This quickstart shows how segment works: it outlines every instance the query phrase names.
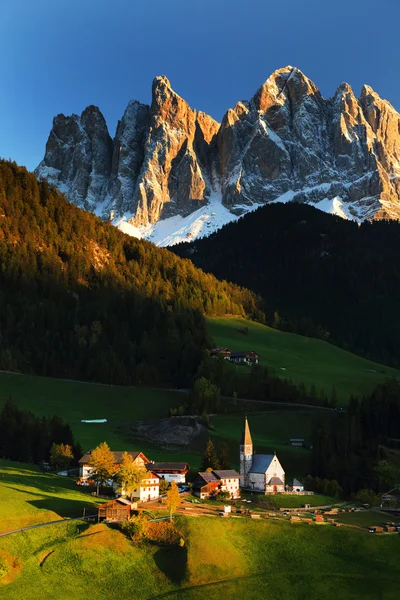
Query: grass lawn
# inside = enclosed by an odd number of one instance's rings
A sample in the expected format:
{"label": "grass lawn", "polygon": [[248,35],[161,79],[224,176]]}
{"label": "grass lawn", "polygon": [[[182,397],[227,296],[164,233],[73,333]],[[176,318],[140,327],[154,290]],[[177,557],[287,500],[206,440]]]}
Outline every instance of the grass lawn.
{"label": "grass lawn", "polygon": [[[279,331],[260,324],[237,317],[207,318],[209,330],[217,346],[227,347],[234,351],[251,349],[260,354],[261,363],[273,368],[276,373],[297,383],[303,382],[309,388],[313,383],[318,391],[323,389],[329,397],[334,386],[335,387],[339,403],[345,406],[351,394],[361,394],[370,392],[379,384],[389,378],[400,378],[400,371],[365,359],[345,351],[324,341]],[[237,367],[245,372],[247,367]],[[248,334],[242,333],[247,326]]]}
{"label": "grass lawn", "polygon": [[335,520],[342,523],[352,525],[356,525],[364,527],[369,527],[370,525],[381,526],[385,525],[386,522],[391,521],[397,522],[400,518],[378,510],[367,510],[363,511],[361,510],[356,512],[340,512],[334,516]]}
{"label": "grass lawn", "polygon": [[[256,495],[256,501],[261,503],[270,501],[274,503],[277,508],[302,508],[305,504],[309,504],[312,507],[324,506],[338,503],[340,500],[331,497],[318,494],[310,495],[298,495],[276,494],[277,495],[270,496]],[[248,498],[251,499],[251,494]]]}
{"label": "grass lawn", "polygon": [[[164,460],[187,461],[193,469],[199,469],[204,447],[204,439],[197,440],[190,447],[163,449],[149,441],[138,440],[126,433],[128,422],[143,418],[158,418],[167,416],[168,408],[182,403],[184,394],[180,392],[143,388],[97,385],[6,373],[0,373],[0,407],[11,394],[19,407],[29,409],[39,415],[59,414],[71,425],[75,438],[86,451],[105,440],[113,450],[141,450],[152,460]],[[302,410],[278,410],[250,413],[249,420],[254,446],[257,452],[271,453],[276,450],[288,476],[301,476],[308,473],[311,454],[309,450],[291,447],[287,441],[292,437],[302,437],[310,443],[313,428],[317,419],[329,420],[334,412],[306,409]],[[230,448],[232,467],[239,468],[239,447],[243,426],[244,413],[221,415],[213,417],[214,430],[209,433],[217,446],[224,440]],[[84,424],[80,419],[107,418],[106,424]]]}
{"label": "grass lawn", "polygon": [[20,463],[0,460],[0,533],[43,522],[57,520],[63,518],[82,516],[85,508],[87,515],[96,513],[99,500],[91,496],[88,491],[76,485],[73,479],[39,471],[34,465],[27,465]]}
{"label": "grass lawn", "polygon": [[[0,596],[2,600],[41,599],[64,600],[96,600],[128,598],[143,600],[169,598],[173,600],[235,598],[239,595],[244,600],[308,600],[397,599],[400,580],[398,565],[398,536],[374,536],[362,531],[327,526],[313,527],[281,521],[238,518],[196,517],[179,516],[176,522],[186,541],[185,549],[130,542],[120,531],[101,524],[88,525],[80,521],[60,524],[20,533],[0,539]],[[42,497],[45,493],[50,503],[55,501],[58,494],[67,501],[72,491],[58,483],[58,477],[47,476],[54,491],[43,490],[43,483],[36,472],[18,465],[17,472],[26,478],[25,489],[14,493],[2,506],[2,518],[22,512],[32,496]],[[2,465],[2,488],[14,485],[14,474],[9,465]],[[29,505],[29,511],[43,512],[49,517],[48,508]]]}

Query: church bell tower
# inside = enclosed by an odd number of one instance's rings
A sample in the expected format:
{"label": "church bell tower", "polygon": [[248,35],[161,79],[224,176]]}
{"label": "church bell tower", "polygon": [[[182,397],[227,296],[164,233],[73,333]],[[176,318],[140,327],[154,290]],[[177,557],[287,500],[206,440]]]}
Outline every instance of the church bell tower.
{"label": "church bell tower", "polygon": [[251,467],[253,458],[253,444],[247,419],[247,415],[245,418],[244,430],[242,436],[240,447],[240,483],[241,487],[248,487],[248,473]]}

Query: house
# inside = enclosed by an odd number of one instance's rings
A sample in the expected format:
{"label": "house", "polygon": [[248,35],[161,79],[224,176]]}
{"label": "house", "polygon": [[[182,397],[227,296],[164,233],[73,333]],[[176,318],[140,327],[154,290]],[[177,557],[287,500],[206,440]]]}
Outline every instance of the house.
{"label": "house", "polygon": [[273,454],[254,454],[252,440],[248,423],[246,416],[240,448],[240,484],[244,488],[260,492],[264,494],[281,493],[285,492],[285,473],[275,453]]}
{"label": "house", "polygon": [[[133,457],[134,465],[147,470],[148,474],[146,478],[141,481],[140,488],[133,491],[133,496],[142,502],[157,499],[159,496],[159,483],[160,477],[152,471],[152,464],[146,456],[141,452],[126,452]],[[92,470],[90,466],[90,460],[91,450],[79,460],[80,470],[80,477],[84,480],[92,478]],[[123,451],[113,451],[116,467],[118,468],[122,461]],[[119,487],[117,483],[113,482],[112,484],[116,492]],[[124,490],[122,490],[122,494],[124,495]],[[150,468],[146,468],[149,464]]]}
{"label": "house", "polygon": [[236,498],[240,497],[240,491],[239,486],[240,476],[235,470],[214,470],[210,472],[199,472],[192,485],[192,489],[193,495],[200,497],[201,499],[208,498],[218,494],[221,491],[225,491],[229,492],[231,498]]}
{"label": "house", "polygon": [[127,500],[123,498],[118,498],[109,502],[99,505],[98,510],[98,520],[110,520],[117,521],[128,520],[131,515],[131,503]]}
{"label": "house", "polygon": [[185,477],[189,470],[189,465],[184,462],[154,462],[146,465],[146,468],[157,474],[160,479],[164,479],[165,481],[170,482],[174,481],[178,484],[185,483]]}
{"label": "house", "polygon": [[301,438],[291,438],[289,441],[291,446],[296,447],[304,447],[305,443],[305,440]]}
{"label": "house", "polygon": [[220,347],[221,348],[215,348],[210,351],[210,357],[214,359],[221,359],[230,360],[231,356],[231,352],[228,348],[224,348]]}
{"label": "house", "polygon": [[232,352],[230,359],[232,363],[239,364],[249,365],[258,364],[260,356],[256,352],[252,351],[239,351],[237,352]]}
{"label": "house", "polygon": [[[92,470],[90,466],[90,459],[92,451],[90,449],[79,461],[80,475],[81,479],[90,479],[92,474]],[[128,455],[132,456],[133,461],[136,466],[141,467],[145,467],[146,463],[150,462],[143,453],[139,452],[127,452]],[[114,451],[115,464],[120,465],[122,461],[123,451]]]}
{"label": "house", "polygon": [[299,481],[298,479],[294,478],[292,484],[290,484],[287,486],[288,490],[287,491],[294,493],[300,493],[304,492],[304,484]]}
{"label": "house", "polygon": [[143,479],[140,485],[140,490],[137,489],[133,491],[133,497],[138,499],[141,502],[145,502],[153,500],[159,498],[159,485],[160,477],[155,473],[149,470],[146,479]]}

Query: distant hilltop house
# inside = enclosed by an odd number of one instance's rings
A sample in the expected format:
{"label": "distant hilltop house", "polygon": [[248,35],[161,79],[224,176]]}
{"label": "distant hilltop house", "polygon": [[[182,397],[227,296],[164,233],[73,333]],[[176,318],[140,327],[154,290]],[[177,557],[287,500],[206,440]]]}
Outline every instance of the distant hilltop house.
{"label": "distant hilltop house", "polygon": [[240,497],[240,491],[239,484],[240,476],[235,470],[214,470],[210,472],[199,472],[192,485],[192,494],[202,499],[209,498],[216,495],[221,491],[227,491],[232,499]]}
{"label": "distant hilltop house", "polygon": [[[153,465],[145,455],[141,452],[127,452],[127,454],[131,455],[135,466],[139,468],[143,468],[147,470],[147,477],[143,479],[140,485],[140,488],[133,492],[133,496],[142,502],[153,500],[159,498],[159,482],[160,476],[152,470]],[[79,460],[80,470],[80,477],[84,480],[91,479],[92,475],[92,470],[90,466],[90,462],[91,450]],[[114,451],[115,465],[120,465],[122,461],[122,455],[125,454],[121,451]],[[116,488],[116,484],[112,485]],[[121,493],[125,493],[123,489]]]}
{"label": "distant hilltop house", "polygon": [[260,356],[254,351],[236,351],[232,352],[229,348],[215,348],[210,351],[210,357],[214,359],[224,359],[229,361],[235,364],[243,364],[247,365],[258,364]]}
{"label": "distant hilltop house", "polygon": [[304,447],[305,443],[305,440],[302,438],[291,438],[289,441],[291,446],[296,447]]}
{"label": "distant hilltop house", "polygon": [[154,462],[146,465],[146,468],[152,471],[157,474],[160,478],[168,482],[174,481],[178,484],[183,483],[186,481],[185,477],[189,470],[189,465],[184,462]]}
{"label": "distant hilltop house", "polygon": [[248,489],[260,492],[264,494],[282,493],[285,492],[285,473],[276,455],[277,454],[253,454],[253,445],[248,422],[246,417],[240,448],[240,481],[242,487]]}
{"label": "distant hilltop house", "polygon": [[227,348],[215,348],[210,351],[210,354],[211,358],[220,359],[218,358],[223,359],[230,360],[231,356],[231,351]]}

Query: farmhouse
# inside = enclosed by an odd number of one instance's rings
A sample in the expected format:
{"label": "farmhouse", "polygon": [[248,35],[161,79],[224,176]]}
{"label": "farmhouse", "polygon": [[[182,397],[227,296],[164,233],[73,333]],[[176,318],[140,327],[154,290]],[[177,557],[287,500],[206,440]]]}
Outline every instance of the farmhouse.
{"label": "farmhouse", "polygon": [[[133,496],[142,502],[143,502],[155,499],[159,497],[159,481],[160,477],[152,470],[153,465],[145,455],[141,452],[126,452],[133,457],[134,465],[140,468],[146,469],[148,473],[146,478],[141,481],[140,488],[133,491]],[[84,480],[92,478],[92,470],[90,466],[90,460],[91,450],[79,460],[80,470],[80,477]],[[115,463],[117,467],[121,464],[123,453],[122,451],[114,451]],[[118,488],[117,484],[113,483],[114,490]],[[122,494],[124,494],[124,490],[122,490]]]}
{"label": "farmhouse", "polygon": [[240,447],[240,481],[243,488],[249,489],[266,494],[285,492],[285,473],[275,453],[267,455],[263,454],[254,454],[252,440],[248,423],[246,416],[245,424]]}
{"label": "farmhouse", "polygon": [[123,498],[118,498],[109,502],[99,505],[98,510],[98,521],[107,520],[113,520],[117,521],[128,520],[131,515],[131,503],[127,500]]}
{"label": "farmhouse", "polygon": [[239,351],[237,352],[232,352],[230,359],[232,363],[239,364],[245,364],[247,365],[258,364],[260,356],[256,352],[252,351]]}
{"label": "farmhouse", "polygon": [[[90,479],[92,472],[90,465],[91,449],[79,460],[80,476],[83,479]],[[126,452],[132,457],[134,464],[138,467],[145,467],[146,464],[150,462],[143,453],[139,452]],[[115,464],[120,465],[122,461],[123,451],[115,451],[113,452],[115,459]]]}
{"label": "farmhouse", "polygon": [[146,466],[147,469],[157,474],[159,478],[169,482],[175,481],[177,484],[181,483],[185,483],[185,477],[189,470],[189,465],[184,462],[155,462],[153,463],[148,463]]}
{"label": "farmhouse", "polygon": [[201,499],[208,498],[218,494],[221,491],[225,491],[229,492],[231,498],[236,498],[240,497],[239,482],[240,476],[235,470],[214,470],[210,472],[199,472],[192,485],[192,489],[193,495],[200,497]]}

